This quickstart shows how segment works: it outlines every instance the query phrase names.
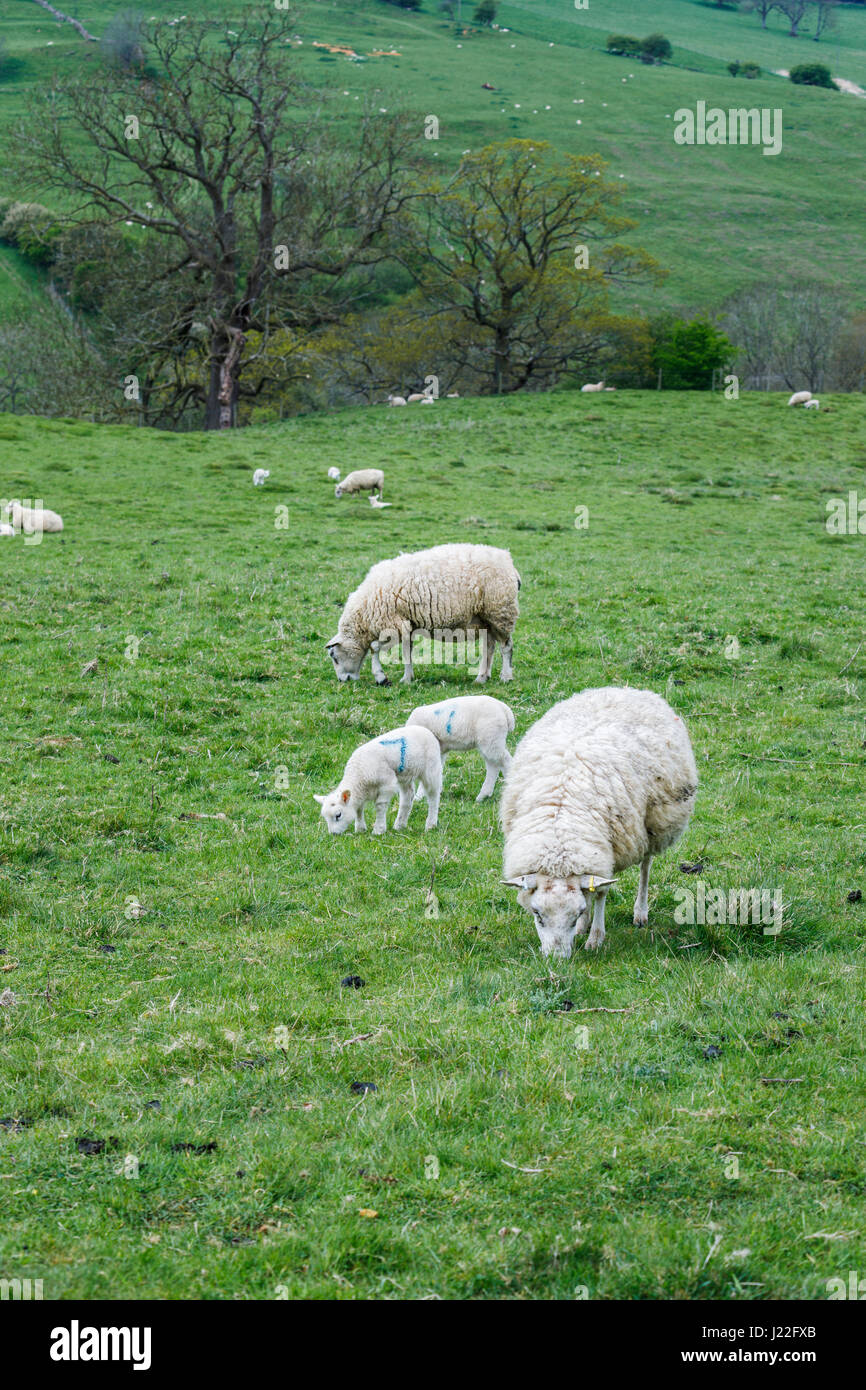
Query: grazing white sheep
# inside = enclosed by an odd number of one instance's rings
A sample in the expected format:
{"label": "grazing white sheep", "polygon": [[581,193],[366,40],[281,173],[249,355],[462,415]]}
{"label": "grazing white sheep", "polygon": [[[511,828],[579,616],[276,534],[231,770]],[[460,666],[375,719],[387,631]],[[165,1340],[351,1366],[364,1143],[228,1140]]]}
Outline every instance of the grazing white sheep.
{"label": "grazing white sheep", "polygon": [[804,403],[804,409],[816,409],[820,408],[820,400],[814,397]]}
{"label": "grazing white sheep", "polygon": [[506,742],[508,733],[514,730],[515,721],[513,712],[504,702],[486,695],[457,697],[414,708],[407,720],[407,726],[421,725],[434,734],[441,748],[443,769],[447,752],[477,749],[484,761],[486,770],[485,780],[475,801],[483,801],[492,795],[499,773],[505,775],[511,762]]}
{"label": "grazing white sheep", "polygon": [[333,466],[328,469],[327,475],[330,480],[337,481],[340,479],[340,470]]}
{"label": "grazing white sheep", "polygon": [[255,486],[263,486],[270,475],[270,471],[262,468],[258,468],[254,471],[253,478],[253,482]]}
{"label": "grazing white sheep", "polygon": [[344,495],[352,495],[363,491],[376,492],[381,500],[384,483],[384,472],[379,469],[364,469],[354,471],[338,482],[335,488],[335,497],[339,499]]}
{"label": "grazing white sheep", "polygon": [[16,533],[37,534],[35,533],[58,532],[63,531],[63,521],[59,514],[51,510],[43,508],[23,508],[19,502],[13,500],[10,505],[9,512],[13,528]]}
{"label": "grazing white sheep", "polygon": [[387,403],[391,407],[401,406],[405,406],[407,403],[405,398],[399,395],[388,394]]}
{"label": "grazing white sheep", "polygon": [[404,668],[403,683],[410,683],[413,675],[411,633],[419,632],[448,641],[485,634],[483,651],[477,681],[483,684],[490,676],[497,641],[502,646],[502,681],[512,679],[513,630],[519,613],[518,596],[521,581],[508,551],[484,545],[450,544],[401,555],[374,565],[346,603],[335,635],[326,645],[339,681],[357,680],[365,656],[369,650],[374,678],[379,685],[389,684],[378,653],[401,643]]}
{"label": "grazing white sheep", "polygon": [[812,392],[806,390],[793,393],[788,402],[788,406],[804,405],[812,399]]}
{"label": "grazing white sheep", "polygon": [[585,384],[581,387],[581,392],[584,393],[599,392],[605,389],[603,380],[596,384],[589,383]]}
{"label": "grazing white sheep", "polygon": [[430,830],[437,826],[442,776],[440,747],[436,739],[426,728],[417,727],[392,730],[361,746],[350,756],[338,788],[324,796],[314,794],[330,833],[338,835],[353,825],[356,832],[365,830],[364,815],[366,805],[372,801],[376,809],[373,834],[383,834],[387,827],[387,813],[394,795],[399,795],[398,813],[394,825],[395,831],[405,828],[411,811],[415,787],[419,782],[427,795],[428,807],[425,829]]}
{"label": "grazing white sheep", "polygon": [[634,925],[647,925],[649,872],[652,858],[674,844],[686,829],[693,809],[698,779],[694,756],[684,723],[661,697],[650,691],[608,687],[586,690],[558,704],[533,725],[518,745],[504,786],[500,814],[505,836],[503,881],[519,889],[517,901],[533,915],[544,955],[570,956],[575,935],[588,935],[586,948],[600,948],[605,936],[604,917],[606,892],[617,872],[640,863],[640,884],[634,907]]}

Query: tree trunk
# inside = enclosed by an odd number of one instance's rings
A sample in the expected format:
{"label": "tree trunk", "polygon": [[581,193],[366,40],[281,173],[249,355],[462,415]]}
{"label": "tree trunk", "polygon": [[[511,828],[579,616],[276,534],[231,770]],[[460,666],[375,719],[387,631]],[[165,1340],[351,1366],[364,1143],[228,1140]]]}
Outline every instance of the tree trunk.
{"label": "tree trunk", "polygon": [[213,334],[211,342],[211,362],[205,426],[207,430],[226,430],[234,427],[237,422],[237,404],[242,350],[246,340],[245,335],[239,327],[230,326],[220,328]]}

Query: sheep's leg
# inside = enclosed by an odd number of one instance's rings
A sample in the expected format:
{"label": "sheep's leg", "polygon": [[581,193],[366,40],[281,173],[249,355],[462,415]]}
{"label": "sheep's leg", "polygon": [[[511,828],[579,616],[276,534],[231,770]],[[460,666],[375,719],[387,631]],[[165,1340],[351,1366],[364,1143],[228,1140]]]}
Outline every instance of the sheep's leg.
{"label": "sheep's leg", "polygon": [[490,676],[496,647],[496,640],[488,629],[482,629],[482,656],[479,666],[479,670],[475,683],[486,683]]}
{"label": "sheep's leg", "polygon": [[389,788],[388,791],[378,795],[375,802],[376,812],[376,816],[372,834],[376,835],[380,835],[385,833],[387,829],[387,812],[393,796],[393,791]]}
{"label": "sheep's leg", "polygon": [[485,755],[484,757],[486,772],[484,782],[480,791],[476,798],[476,802],[480,802],[492,796],[500,770],[500,766],[498,762],[489,760]]}
{"label": "sheep's leg", "polygon": [[413,803],[412,790],[413,784],[411,779],[407,782],[401,781],[399,785],[399,798],[398,813],[394,825],[394,829],[399,831],[405,829],[408,822]]}
{"label": "sheep's leg", "polygon": [[[427,794],[423,780],[419,779],[415,793],[414,800],[417,801],[423,799]],[[442,774],[444,777],[444,770],[446,753],[440,749],[441,761],[441,768]]]}
{"label": "sheep's leg", "polygon": [[377,651],[371,651],[371,664],[372,670],[375,680],[378,685],[390,685],[390,681],[387,676],[382,667],[380,658]]}
{"label": "sheep's leg", "polygon": [[602,890],[594,893],[592,925],[586,942],[585,949],[599,949],[605,940],[605,928],[604,921],[607,890]]}
{"label": "sheep's leg", "polygon": [[639,887],[634,906],[633,922],[635,926],[647,927],[648,922],[648,889],[650,869],[652,861],[652,854],[647,854],[641,863]]}
{"label": "sheep's leg", "polygon": [[412,657],[412,635],[410,630],[408,633],[404,633],[402,639],[402,650],[404,666],[404,673],[400,683],[410,684],[414,676]]}
{"label": "sheep's leg", "polygon": [[502,658],[501,681],[506,682],[511,681],[513,677],[512,661],[513,643],[513,635],[510,635],[507,640],[502,646]]}
{"label": "sheep's leg", "polygon": [[426,787],[428,806],[428,812],[425,824],[425,830],[430,830],[437,827],[438,821],[438,814],[441,791],[441,777],[430,785],[429,783]]}

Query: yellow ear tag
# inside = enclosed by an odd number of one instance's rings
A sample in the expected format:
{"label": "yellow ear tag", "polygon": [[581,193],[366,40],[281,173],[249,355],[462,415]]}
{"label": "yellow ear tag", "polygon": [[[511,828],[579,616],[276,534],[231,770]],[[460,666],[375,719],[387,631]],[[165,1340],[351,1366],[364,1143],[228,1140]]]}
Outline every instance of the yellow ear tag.
{"label": "yellow ear tag", "polygon": [[591,874],[590,878],[589,887],[590,892],[594,891],[594,878]]}

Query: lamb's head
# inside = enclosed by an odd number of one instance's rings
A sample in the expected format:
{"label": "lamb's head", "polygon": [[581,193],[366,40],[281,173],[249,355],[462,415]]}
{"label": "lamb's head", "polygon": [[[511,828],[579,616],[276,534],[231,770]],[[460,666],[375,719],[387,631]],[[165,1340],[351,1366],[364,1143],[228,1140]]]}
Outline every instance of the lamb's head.
{"label": "lamb's head", "polygon": [[588,930],[594,892],[609,885],[613,880],[586,875],[558,878],[534,874],[529,874],[503,882],[518,889],[518,903],[532,914],[540,941],[542,956],[553,955],[568,959],[571,955],[575,936]]}
{"label": "lamb's head", "polygon": [[340,681],[358,680],[361,666],[367,650],[361,644],[345,634],[338,633],[327,643],[328,654],[333,663],[335,672]]}
{"label": "lamb's head", "polygon": [[356,817],[356,809],[352,804],[351,790],[347,788],[338,788],[325,796],[314,794],[314,799],[321,805],[321,814],[325,821],[330,834],[341,834],[353,825]]}

